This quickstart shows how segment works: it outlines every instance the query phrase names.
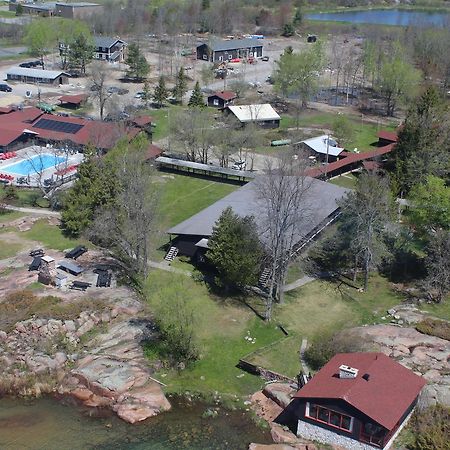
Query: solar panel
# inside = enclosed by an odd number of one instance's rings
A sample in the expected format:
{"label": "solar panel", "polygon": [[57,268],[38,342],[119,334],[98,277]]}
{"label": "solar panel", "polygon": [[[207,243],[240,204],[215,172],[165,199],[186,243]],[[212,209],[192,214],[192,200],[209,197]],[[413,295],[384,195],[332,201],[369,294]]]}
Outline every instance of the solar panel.
{"label": "solar panel", "polygon": [[84,125],[61,121],[58,121],[50,119],[40,119],[33,127],[52,131],[67,133],[70,134],[74,134],[78,132]]}

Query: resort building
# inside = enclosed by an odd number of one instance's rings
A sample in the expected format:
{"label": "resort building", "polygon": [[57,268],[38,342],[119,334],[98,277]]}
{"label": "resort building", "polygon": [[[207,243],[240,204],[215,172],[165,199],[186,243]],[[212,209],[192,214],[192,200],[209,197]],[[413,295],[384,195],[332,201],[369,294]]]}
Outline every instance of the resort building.
{"label": "resort building", "polygon": [[120,63],[125,61],[126,57],[126,53],[127,43],[120,39],[100,36],[96,36],[94,39],[94,58],[100,60],[104,60],[109,62]]}
{"label": "resort building", "polygon": [[237,106],[231,105],[225,108],[225,113],[230,114],[236,118],[243,126],[249,123],[254,123],[264,128],[279,128],[281,118],[270,104],[254,104],[252,105],[241,105]]}
{"label": "resort building", "polygon": [[56,71],[39,69],[19,67],[11,67],[7,72],[7,81],[17,81],[27,83],[38,83],[43,84],[58,85],[67,84],[70,76],[63,71]]}
{"label": "resort building", "polygon": [[296,431],[297,435],[306,439],[339,446],[351,450],[371,450],[375,448],[388,449],[412,413],[422,389],[427,381],[382,353],[348,353],[335,355],[322,369],[295,394],[294,398],[282,414],[284,422]]}
{"label": "resort building", "polygon": [[197,59],[218,63],[239,58],[246,58],[244,59],[261,57],[263,54],[263,44],[260,39],[240,39],[224,40],[214,39],[209,42],[198,45],[196,49]]}

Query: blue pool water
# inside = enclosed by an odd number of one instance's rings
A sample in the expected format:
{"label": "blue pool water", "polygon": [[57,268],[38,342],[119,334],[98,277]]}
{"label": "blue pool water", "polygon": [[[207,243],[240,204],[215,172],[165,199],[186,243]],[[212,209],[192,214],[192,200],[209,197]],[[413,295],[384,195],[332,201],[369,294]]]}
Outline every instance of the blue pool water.
{"label": "blue pool water", "polygon": [[39,155],[36,155],[29,159],[18,162],[9,166],[4,167],[4,168],[0,166],[0,170],[4,172],[25,176],[33,175],[47,169],[55,166],[65,161],[65,158],[54,155],[48,154],[43,154]]}

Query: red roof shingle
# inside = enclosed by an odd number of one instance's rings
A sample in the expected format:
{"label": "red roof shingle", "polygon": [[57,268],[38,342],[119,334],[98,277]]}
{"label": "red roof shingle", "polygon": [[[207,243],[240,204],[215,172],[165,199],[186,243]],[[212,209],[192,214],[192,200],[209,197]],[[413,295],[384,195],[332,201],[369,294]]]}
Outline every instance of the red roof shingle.
{"label": "red roof shingle", "polygon": [[210,96],[216,96],[220,98],[225,101],[229,101],[234,99],[237,98],[237,94],[235,92],[231,91],[219,91],[215,92]]}
{"label": "red roof shingle", "polygon": [[398,136],[396,132],[392,132],[384,130],[382,130],[378,132],[378,138],[384,140],[392,142],[397,142],[398,140]]}
{"label": "red roof shingle", "polygon": [[60,97],[59,100],[62,103],[68,103],[72,104],[77,105],[87,100],[88,96],[89,95],[83,94],[79,94],[75,95],[65,95]]}
{"label": "red roof shingle", "polygon": [[[343,400],[388,430],[392,430],[417,397],[426,383],[424,379],[382,353],[355,353],[339,354],[335,356],[303,387],[296,393],[295,398],[312,399],[339,399]],[[358,376],[353,379],[342,379],[338,377],[340,365],[346,365],[358,369]],[[362,378],[365,374],[369,375],[368,380]]]}

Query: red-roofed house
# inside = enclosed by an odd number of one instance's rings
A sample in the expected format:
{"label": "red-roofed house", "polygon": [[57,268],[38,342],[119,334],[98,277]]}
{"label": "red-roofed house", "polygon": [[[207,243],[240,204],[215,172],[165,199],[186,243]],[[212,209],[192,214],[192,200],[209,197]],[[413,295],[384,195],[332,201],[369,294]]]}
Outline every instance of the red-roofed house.
{"label": "red-roofed house", "polygon": [[76,94],[74,95],[66,95],[62,96],[58,99],[60,103],[72,108],[79,108],[82,104],[86,102],[88,98],[88,94]]}
{"label": "red-roofed house", "polygon": [[348,353],[335,355],[318,373],[297,392],[288,408],[296,422],[297,434],[304,438],[331,444],[336,444],[349,449],[368,450],[374,447],[388,449],[397,433],[410,415],[417,402],[418,396],[426,383],[424,379],[382,353]]}
{"label": "red-roofed house", "polygon": [[234,100],[237,98],[237,93],[230,91],[218,91],[207,97],[208,106],[219,108],[224,108],[229,105],[233,104]]}

